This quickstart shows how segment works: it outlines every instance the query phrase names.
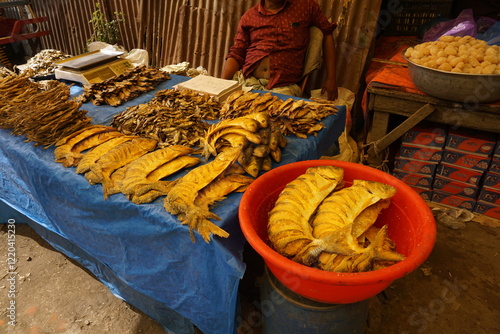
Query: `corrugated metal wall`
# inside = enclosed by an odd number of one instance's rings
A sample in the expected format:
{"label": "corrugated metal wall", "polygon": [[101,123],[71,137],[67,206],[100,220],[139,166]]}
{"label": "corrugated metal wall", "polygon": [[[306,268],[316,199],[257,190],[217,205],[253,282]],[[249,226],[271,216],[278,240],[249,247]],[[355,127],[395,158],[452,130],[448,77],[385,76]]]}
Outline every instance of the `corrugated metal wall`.
{"label": "corrugated metal wall", "polygon": [[[159,67],[184,61],[190,62],[193,67],[201,66],[207,69],[210,74],[215,76],[219,75],[222,69],[224,58],[232,44],[239,17],[248,9],[255,4],[257,0],[108,0],[99,0],[102,9],[109,19],[113,19],[113,12],[121,12],[125,14],[125,23],[121,24],[121,44],[128,50],[139,48],[147,50],[150,55],[150,65]],[[369,46],[371,42],[381,0],[318,0],[326,16],[340,23],[337,32],[339,83],[343,86],[356,91]],[[48,17],[47,26],[52,32],[49,36],[43,37],[43,47],[56,49],[75,55],[84,52],[87,41],[91,35],[91,26],[89,22],[97,0],[32,0],[32,7],[37,15]]]}
{"label": "corrugated metal wall", "polygon": [[[120,24],[121,44],[128,50],[139,48],[147,50],[150,54],[150,62],[152,66],[163,66],[188,60],[193,67],[202,66],[208,69],[211,74],[216,75],[221,70],[223,58],[231,45],[239,17],[249,8],[254,5],[255,1],[207,0],[190,1],[186,0],[100,0],[101,8],[110,21],[115,11],[125,13],[125,23]],[[44,38],[43,45],[47,48],[54,48],[73,55],[81,53],[85,50],[86,44],[92,32],[90,21],[96,0],[33,0],[32,4],[35,14],[48,17],[47,25],[53,34]]]}

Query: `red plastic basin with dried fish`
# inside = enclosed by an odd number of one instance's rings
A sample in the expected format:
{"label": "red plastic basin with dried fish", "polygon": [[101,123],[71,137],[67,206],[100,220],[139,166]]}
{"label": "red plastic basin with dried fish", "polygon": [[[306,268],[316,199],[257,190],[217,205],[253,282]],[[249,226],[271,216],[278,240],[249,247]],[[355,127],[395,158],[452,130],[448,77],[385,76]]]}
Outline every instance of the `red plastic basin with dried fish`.
{"label": "red plastic basin with dried fish", "polygon": [[[436,233],[435,219],[425,201],[409,186],[391,175],[376,169],[359,164],[332,160],[313,160],[293,163],[276,168],[262,175],[251,184],[243,195],[239,209],[239,218],[242,231],[248,242],[263,258],[267,266],[280,282],[296,293],[310,299],[326,303],[341,304],[354,303],[374,296],[389,286],[393,281],[406,275],[418,268],[428,257],[435,243]],[[405,255],[405,259],[387,268],[359,273],[341,273],[324,271],[299,264],[277,253],[267,243],[267,229],[268,215],[283,188],[289,182],[305,172],[307,168],[321,165],[334,165],[344,169],[344,179],[348,185],[354,178],[382,182],[396,187],[398,193],[392,198],[391,205],[380,214],[375,226],[388,225],[388,234],[394,242],[399,253]]]}

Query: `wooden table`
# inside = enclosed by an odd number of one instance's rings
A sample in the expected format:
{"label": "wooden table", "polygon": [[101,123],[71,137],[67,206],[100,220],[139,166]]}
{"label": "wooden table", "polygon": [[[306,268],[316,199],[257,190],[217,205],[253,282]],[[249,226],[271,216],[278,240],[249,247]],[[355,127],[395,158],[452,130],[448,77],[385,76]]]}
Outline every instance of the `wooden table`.
{"label": "wooden table", "polygon": [[[415,94],[389,88],[378,87],[370,84],[367,89],[368,95],[368,111],[372,118],[367,138],[366,162],[374,166],[379,166],[383,160],[381,153],[404,133],[424,119],[442,124],[491,132],[500,133],[500,104],[486,104],[466,105],[434,98],[428,95]],[[399,115],[408,118],[388,134],[390,115]]]}

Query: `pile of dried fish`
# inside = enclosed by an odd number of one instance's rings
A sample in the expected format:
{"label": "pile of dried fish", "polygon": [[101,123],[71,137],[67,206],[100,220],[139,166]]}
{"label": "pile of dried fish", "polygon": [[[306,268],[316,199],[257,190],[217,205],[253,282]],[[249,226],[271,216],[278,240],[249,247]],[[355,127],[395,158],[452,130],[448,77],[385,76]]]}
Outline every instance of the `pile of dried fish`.
{"label": "pile of dried fish", "polygon": [[207,117],[216,116],[218,109],[218,101],[215,105],[213,99],[187,91],[180,91],[168,89],[157,92],[154,98],[148,103],[130,107],[115,116],[111,124],[125,134],[134,135],[150,138],[157,140],[159,148],[172,145],[183,145],[191,147],[199,146],[199,141],[204,137],[205,131],[209,128],[209,124],[203,120]]}
{"label": "pile of dried fish", "polygon": [[204,94],[190,90],[165,89],[157,92],[151,102],[154,103],[158,103],[173,109],[180,109],[184,111],[184,113],[191,113],[195,114],[204,120],[215,120],[219,119],[221,104],[212,96],[208,94]]}
{"label": "pile of dried fish", "polygon": [[221,119],[230,119],[251,113],[266,111],[269,113],[273,121],[278,123],[281,130],[284,135],[288,135],[293,134],[300,138],[307,138],[308,135],[314,135],[325,126],[320,121],[330,115],[335,114],[338,110],[330,101],[319,99],[306,100],[290,98],[284,101],[269,93],[264,94],[240,91],[236,91],[229,96],[221,110]]}
{"label": "pile of dried fish", "polygon": [[[91,184],[102,183],[105,200],[111,194],[116,193],[117,183],[121,184],[122,179],[120,169],[149,152],[156,148],[157,141],[150,139],[131,136],[127,136],[112,127],[101,125],[90,125],[63,138],[56,143],[56,147],[54,154],[56,162],[62,163],[66,167],[77,167],[77,173],[85,173],[85,177]],[[117,188],[119,193],[120,187]]]}
{"label": "pile of dried fish", "polygon": [[302,264],[317,267],[324,270],[340,272],[362,272],[386,267],[404,259],[403,255],[397,253],[393,241],[387,236],[387,225],[379,229],[373,226],[381,210],[389,206],[391,197],[396,193],[396,189],[389,185],[375,181],[355,180],[351,186],[342,188],[343,178],[343,168],[331,166],[310,167],[306,172],[286,185],[269,215],[268,232],[270,243],[277,252]]}
{"label": "pile of dried fish", "polygon": [[125,167],[124,176],[120,186],[120,191],[128,197],[133,202],[137,204],[148,203],[161,196],[167,195],[169,191],[176,181],[167,181],[163,179],[172,175],[183,169],[193,167],[199,163],[200,159],[189,154],[193,154],[193,149],[180,145],[174,145],[168,147],[156,150],[146,154],[132,162]]}
{"label": "pile of dried fish", "polygon": [[80,98],[82,102],[92,101],[93,104],[98,105],[107,104],[113,106],[117,106],[155,88],[160,83],[170,79],[170,74],[153,68],[148,68],[144,66],[140,66],[131,69],[123,73],[108,79],[102,82],[92,84],[84,86],[84,91]]}
{"label": "pile of dried fish", "polygon": [[0,128],[11,128],[14,135],[24,135],[28,141],[35,142],[35,145],[51,146],[64,137],[89,125],[92,118],[86,117],[86,110],[80,110],[81,103],[68,99],[70,94],[69,87],[62,83],[55,81],[50,86],[42,86],[30,80],[28,76],[21,76],[13,74],[0,79]]}
{"label": "pile of dried fish", "polygon": [[90,125],[65,137],[58,141],[55,145],[56,147],[54,151],[55,161],[66,167],[73,167],[77,166],[83,156],[82,152],[97,146],[113,138],[120,137],[124,135],[114,128],[102,125]]}
{"label": "pile of dried fish", "polygon": [[241,147],[233,147],[217,155],[215,159],[208,163],[195,168],[179,179],[176,180],[164,200],[164,206],[167,212],[177,216],[182,223],[188,225],[191,233],[191,237],[194,242],[193,230],[196,230],[203,238],[208,243],[212,234],[227,238],[229,234],[208,219],[214,219],[219,220],[220,218],[209,210],[209,206],[213,203],[222,199],[228,194],[235,191],[243,191],[254,179],[243,175],[243,171],[234,165],[241,152]]}
{"label": "pile of dried fish", "polygon": [[308,135],[316,135],[324,126],[321,120],[330,115],[336,114],[338,110],[329,100],[314,99],[310,101],[304,100],[295,100],[291,98],[282,103],[278,108],[270,110],[270,112],[272,119],[280,124],[281,131],[286,135],[293,134],[300,138],[307,138]]}
{"label": "pile of dried fish", "polygon": [[232,119],[226,119],[212,125],[208,130],[203,141],[203,151],[206,158],[211,155],[216,156],[220,152],[233,147],[239,147],[241,151],[238,161],[247,173],[256,178],[261,170],[267,171],[272,168],[272,157],[276,162],[280,162],[281,158],[281,149],[285,147],[287,142],[285,138],[277,127],[273,127],[269,114],[266,111],[247,115]]}
{"label": "pile of dried fish", "polygon": [[244,175],[245,172],[241,166],[234,164],[241,152],[241,147],[230,148],[217,156],[213,161],[193,169],[180,178],[165,181],[165,177],[173,177],[179,171],[195,166],[200,162],[200,158],[191,155],[195,151],[187,146],[175,145],[158,149],[156,140],[124,135],[112,127],[100,125],[91,125],[58,141],[54,153],[56,161],[67,167],[76,166],[76,172],[84,175],[90,184],[102,183],[105,200],[112,194],[121,192],[130,200],[137,204],[148,203],[164,195],[164,206],[168,212],[177,216],[180,221],[189,226],[192,239],[194,241],[193,231],[199,232],[207,243],[213,234],[223,237],[229,237],[228,233],[213,223],[208,219],[220,219],[210,211],[210,207],[215,203],[222,200],[230,193],[244,191],[254,179]]}
{"label": "pile of dried fish", "polygon": [[58,66],[55,62],[69,58],[71,56],[66,54],[61,51],[52,49],[44,49],[28,60],[25,65],[21,65],[16,67],[20,74],[24,74],[28,73],[32,76],[40,76],[52,74]]}

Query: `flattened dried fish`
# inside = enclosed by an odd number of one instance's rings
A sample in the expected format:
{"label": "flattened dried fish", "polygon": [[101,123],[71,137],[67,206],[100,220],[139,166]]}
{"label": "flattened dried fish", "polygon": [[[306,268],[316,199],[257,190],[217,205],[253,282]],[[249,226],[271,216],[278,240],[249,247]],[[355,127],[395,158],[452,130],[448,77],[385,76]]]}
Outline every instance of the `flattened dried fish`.
{"label": "flattened dried fish", "polygon": [[207,219],[219,219],[219,217],[209,211],[198,208],[194,203],[199,191],[205,187],[215,179],[234,163],[240,154],[240,148],[231,148],[219,154],[213,161],[195,168],[178,180],[175,185],[169,192],[164,201],[164,206],[167,212],[178,216],[179,220],[188,225],[190,230],[192,240],[194,241],[193,229],[198,231],[202,236],[206,242],[209,242],[211,234],[215,234],[222,237],[229,237],[228,233]]}
{"label": "flattened dried fish", "polygon": [[89,85],[84,86],[84,93],[79,97],[82,102],[86,102],[90,101],[96,105],[107,104],[113,106],[117,106],[155,88],[159,84],[171,78],[169,74],[160,70],[143,66],[137,66],[123,73],[98,83],[94,83]]}
{"label": "flattened dried fish", "polygon": [[91,170],[97,177],[103,185],[104,199],[108,198],[110,190],[114,187],[114,183],[110,175],[116,170],[126,165],[145,154],[155,149],[157,141],[151,139],[141,138],[137,138],[130,141],[125,142],[112,149],[98,160],[96,164],[90,168]]}

